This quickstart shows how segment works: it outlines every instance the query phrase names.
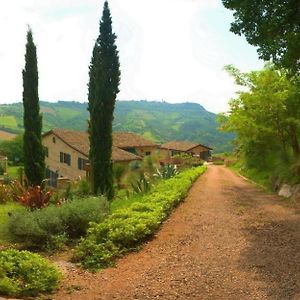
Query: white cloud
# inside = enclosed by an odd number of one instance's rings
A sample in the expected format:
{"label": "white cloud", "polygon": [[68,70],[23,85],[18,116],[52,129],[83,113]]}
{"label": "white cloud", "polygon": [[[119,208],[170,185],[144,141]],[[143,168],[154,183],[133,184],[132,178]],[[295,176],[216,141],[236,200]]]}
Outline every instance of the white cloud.
{"label": "white cloud", "polygon": [[[122,72],[120,99],[163,99],[171,102],[196,101],[213,111],[225,110],[227,101],[234,93],[235,88],[233,82],[221,68],[228,63],[236,63],[238,67],[242,67],[250,69],[259,66],[255,53],[241,38],[232,36],[230,42],[226,40],[228,36],[218,31],[218,22],[224,22],[223,27],[230,26],[226,18],[221,15],[225,12],[219,0],[109,0],[116,34],[117,32]],[[2,5],[0,13],[0,34],[3,42],[0,52],[0,102],[14,102],[22,99],[22,84],[21,71],[24,64],[24,56],[26,23],[32,26],[38,50],[40,85],[40,98],[53,101],[63,99],[83,101],[87,98],[88,66],[95,38],[97,37],[99,20],[104,1],[94,0],[21,0],[23,1],[12,0]],[[211,22],[207,14],[215,14],[219,20]],[[235,50],[235,46],[245,50],[244,56]]]}

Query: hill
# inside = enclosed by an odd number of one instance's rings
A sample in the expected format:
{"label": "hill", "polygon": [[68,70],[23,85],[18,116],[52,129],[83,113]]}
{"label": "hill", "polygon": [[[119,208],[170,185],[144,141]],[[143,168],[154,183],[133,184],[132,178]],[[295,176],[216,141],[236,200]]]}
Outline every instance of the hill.
{"label": "hill", "polygon": [[[163,142],[174,139],[194,141],[211,146],[218,152],[228,151],[232,148],[231,143],[233,136],[232,134],[224,133],[217,131],[218,125],[216,121],[216,114],[206,111],[201,105],[194,103],[190,103],[172,104],[164,102],[132,101],[117,101],[115,112],[115,120],[113,126],[114,131],[132,131],[141,134],[158,142]],[[55,127],[78,130],[86,130],[88,117],[87,104],[83,103],[68,101],[61,101],[53,103],[41,101],[41,110],[43,114],[43,131],[49,130]],[[23,108],[22,103],[0,105],[0,130],[11,133],[20,133],[23,129]]]}

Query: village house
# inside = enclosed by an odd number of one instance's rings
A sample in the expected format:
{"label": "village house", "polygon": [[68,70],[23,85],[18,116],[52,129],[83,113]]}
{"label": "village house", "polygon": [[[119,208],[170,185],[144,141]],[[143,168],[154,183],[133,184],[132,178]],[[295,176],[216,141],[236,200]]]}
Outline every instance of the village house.
{"label": "village house", "polygon": [[[53,129],[43,135],[42,142],[45,149],[46,159],[45,157],[46,167],[46,177],[50,179],[50,181],[55,182],[60,176],[71,180],[75,180],[79,178],[85,177],[87,173],[86,166],[88,162],[89,146],[89,138],[87,132],[76,131],[61,129]],[[131,162],[141,160],[145,155],[150,155],[157,150],[157,145],[153,142],[146,139],[136,134],[128,132],[118,132],[113,134],[112,162],[119,163],[128,165]]]}
{"label": "village house", "polygon": [[161,157],[165,159],[169,159],[176,155],[184,154],[188,154],[194,157],[198,157],[200,159],[206,160],[206,161],[210,159],[211,155],[211,150],[214,150],[213,149],[207,146],[197,143],[195,143],[187,141],[171,141],[161,145],[160,152]]}

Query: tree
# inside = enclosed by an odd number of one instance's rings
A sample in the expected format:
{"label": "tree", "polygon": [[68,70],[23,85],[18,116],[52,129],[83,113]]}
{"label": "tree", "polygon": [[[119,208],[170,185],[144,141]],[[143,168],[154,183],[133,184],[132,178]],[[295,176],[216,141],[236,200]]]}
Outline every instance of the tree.
{"label": "tree", "polygon": [[38,90],[38,73],[36,49],[33,39],[32,31],[29,27],[27,34],[27,38],[25,60],[25,67],[23,71],[23,95],[24,117],[23,115],[24,123],[24,144],[23,148],[24,152],[24,168],[27,179],[29,185],[40,185],[44,178],[45,170],[45,156],[42,144],[41,132],[42,130],[42,117],[40,113]]}
{"label": "tree", "polygon": [[5,141],[0,142],[1,154],[2,154],[8,157],[8,160],[19,164],[24,164],[24,160],[23,141],[23,134],[19,134],[11,140]]}
{"label": "tree", "polygon": [[89,157],[91,165],[91,185],[93,194],[105,194],[110,200],[113,196],[113,174],[111,157],[112,153],[112,126],[114,109],[117,95],[119,91],[120,75],[120,67],[117,47],[115,43],[116,39],[116,35],[112,31],[112,20],[107,0],[104,5],[102,18],[100,22],[100,33],[95,43],[89,71],[89,92],[88,97],[89,103],[88,108],[90,115],[89,128],[90,148]]}
{"label": "tree", "polygon": [[285,70],[278,70],[272,65],[268,65],[261,71],[256,71],[248,73],[243,73],[231,66],[226,67],[227,71],[235,78],[236,83],[244,87],[244,90],[240,92],[237,98],[230,101],[230,114],[227,116],[221,116],[220,119],[223,129],[236,132],[239,149],[250,164],[254,163],[262,168],[267,161],[267,156],[281,153],[286,156],[291,148],[294,158],[299,158],[300,154],[299,142],[300,132],[300,106],[298,105],[299,85],[299,77],[290,78]]}
{"label": "tree", "polygon": [[234,11],[234,16],[235,20],[231,25],[231,31],[239,35],[244,34],[247,40],[250,44],[258,47],[258,53],[260,57],[265,60],[272,59],[274,63],[289,70],[293,73],[300,72],[300,11],[299,0],[222,0],[225,7]]}

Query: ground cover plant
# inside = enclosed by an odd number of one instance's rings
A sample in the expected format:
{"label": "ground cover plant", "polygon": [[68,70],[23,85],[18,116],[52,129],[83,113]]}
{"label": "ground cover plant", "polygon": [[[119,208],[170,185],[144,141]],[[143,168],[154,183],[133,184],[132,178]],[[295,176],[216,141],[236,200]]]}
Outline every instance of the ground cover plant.
{"label": "ground cover plant", "polygon": [[25,296],[36,296],[41,293],[48,293],[57,289],[62,276],[56,268],[45,259],[38,255],[27,251],[20,251],[12,249],[0,251],[0,293],[3,295],[16,297]]}
{"label": "ground cover plant", "polygon": [[80,243],[75,249],[74,260],[80,261],[83,267],[94,270],[112,265],[115,259],[132,250],[136,249],[144,241],[153,235],[172,210],[186,195],[192,184],[206,169],[204,166],[183,171],[172,178],[159,182],[149,193],[138,195],[134,195],[133,202],[127,201],[128,206],[118,209],[113,210],[111,214],[100,224],[93,223],[89,229],[86,238],[82,239]]}

